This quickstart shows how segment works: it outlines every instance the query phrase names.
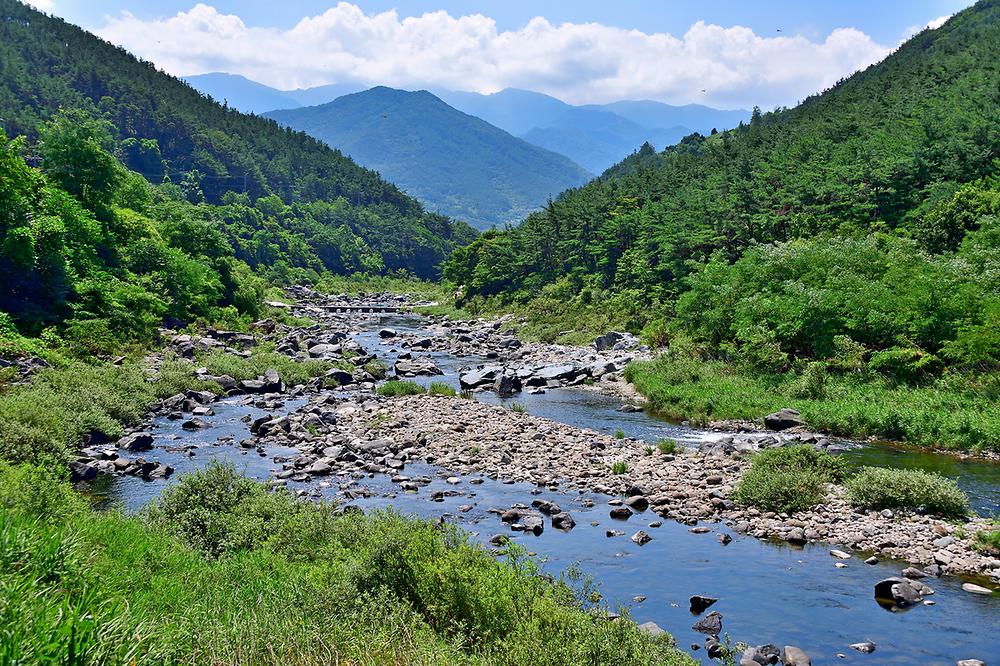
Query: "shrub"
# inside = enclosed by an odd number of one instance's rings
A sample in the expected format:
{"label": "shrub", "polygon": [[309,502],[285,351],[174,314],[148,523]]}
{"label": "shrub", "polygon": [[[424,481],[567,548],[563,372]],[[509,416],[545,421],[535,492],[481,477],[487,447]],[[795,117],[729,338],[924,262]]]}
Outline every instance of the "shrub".
{"label": "shrub", "polygon": [[446,383],[442,382],[432,382],[428,388],[428,392],[430,395],[434,395],[450,397],[454,397],[457,395],[457,391],[452,387]]}
{"label": "shrub", "polygon": [[626,462],[622,461],[616,461],[612,466],[612,474],[618,475],[625,474],[628,470],[628,466]]}
{"label": "shrub", "polygon": [[526,407],[520,403],[514,402],[509,405],[509,410],[515,413],[526,413],[527,411]]}
{"label": "shrub", "polygon": [[824,484],[842,480],[846,474],[846,462],[827,453],[818,451],[804,445],[766,450],[754,455],[750,468],[742,477],[734,493],[734,498],[738,503],[769,511],[792,512],[807,509],[822,501],[824,494]]}
{"label": "shrub", "polygon": [[676,453],[679,449],[679,445],[674,439],[664,438],[657,444],[657,448],[661,454],[667,455]]}
{"label": "shrub", "polygon": [[934,473],[916,470],[864,467],[847,485],[849,501],[855,506],[868,509],[902,509],[923,510],[949,517],[962,517],[969,513],[968,499],[953,480]]}
{"label": "shrub", "polygon": [[363,369],[371,375],[374,379],[379,380],[385,379],[388,373],[388,367],[383,363],[376,359],[374,359],[364,364]]}
{"label": "shrub", "polygon": [[614,437],[617,439],[624,439],[625,437],[625,432],[621,429],[617,429],[615,432]]}
{"label": "shrub", "polygon": [[425,392],[424,388],[414,382],[406,381],[390,380],[378,387],[377,391],[378,395],[389,397],[417,395]]}

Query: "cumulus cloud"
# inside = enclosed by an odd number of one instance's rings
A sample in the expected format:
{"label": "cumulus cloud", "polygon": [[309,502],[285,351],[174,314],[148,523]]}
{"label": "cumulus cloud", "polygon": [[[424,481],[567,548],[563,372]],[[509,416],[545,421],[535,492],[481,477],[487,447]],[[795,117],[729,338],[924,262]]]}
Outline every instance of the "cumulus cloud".
{"label": "cumulus cloud", "polygon": [[654,99],[675,104],[697,102],[723,107],[774,106],[791,104],[884,57],[891,50],[855,28],[836,29],[819,42],[799,36],[762,37],[745,27],[723,27],[698,21],[681,36],[624,29],[595,23],[553,24],[539,16],[517,30],[500,31],[492,18],[478,14],[455,17],[442,10],[404,19],[394,11],[366,15],[357,5],[341,2],[321,14],[304,18],[289,29],[248,26],[238,16],[223,14],[205,3],[161,19],[143,20],[128,13],[109,18],[98,34],[179,76],[226,70],[284,90],[347,80],[409,88],[439,87],[488,93],[512,86],[547,93],[573,103],[598,103],[621,99]]}
{"label": "cumulus cloud", "polygon": [[952,14],[941,16],[929,21],[924,26],[916,25],[911,26],[904,30],[903,37],[901,41],[905,41],[925,29],[936,29],[940,27],[950,19]]}
{"label": "cumulus cloud", "polygon": [[52,11],[54,4],[53,0],[25,0],[26,3],[40,10],[49,12]]}

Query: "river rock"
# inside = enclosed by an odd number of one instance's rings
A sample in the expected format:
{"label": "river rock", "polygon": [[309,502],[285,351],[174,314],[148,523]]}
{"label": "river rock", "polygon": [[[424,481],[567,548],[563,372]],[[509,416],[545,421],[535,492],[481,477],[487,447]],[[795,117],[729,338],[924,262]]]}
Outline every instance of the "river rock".
{"label": "river rock", "polygon": [[802,420],[798,411],[791,408],[784,408],[764,417],[764,424],[769,430],[780,431],[799,426],[805,425],[805,422]]}
{"label": "river rock", "polygon": [[984,595],[990,595],[994,592],[988,588],[978,585],[971,583],[965,583],[961,586],[963,590],[970,593]]}
{"label": "river rock", "polygon": [[986,666],[985,662],[977,659],[964,659],[956,662],[956,666]]}
{"label": "river rock", "polygon": [[848,646],[857,651],[865,654],[869,654],[875,651],[876,647],[875,643],[871,641],[858,642],[860,643],[850,644],[852,645]]}
{"label": "river rock", "polygon": [[576,524],[571,514],[567,512],[561,512],[552,516],[551,520],[553,528],[568,531],[574,528]]}
{"label": "river rock", "polygon": [[811,659],[804,651],[794,646],[785,646],[783,651],[782,662],[785,666],[811,666]]}
{"label": "river rock", "polygon": [[395,338],[398,334],[396,330],[391,328],[383,328],[379,330],[378,334],[380,338],[385,339]]}
{"label": "river rock", "polygon": [[655,637],[664,635],[667,633],[654,622],[651,621],[638,625],[638,629],[643,632]]}
{"label": "river rock", "polygon": [[649,502],[646,497],[639,495],[628,497],[622,503],[635,511],[642,512],[649,508]]}
{"label": "river rock", "polygon": [[118,446],[123,449],[134,452],[141,451],[152,450],[154,438],[149,432],[137,432],[125,436],[118,441]]}
{"label": "river rock", "polygon": [[397,376],[404,377],[427,376],[443,375],[443,371],[441,371],[430,357],[415,357],[410,359],[405,359],[401,358],[396,361],[394,366],[394,370]]}
{"label": "river rock", "polygon": [[652,541],[653,539],[649,534],[641,530],[640,530],[633,534],[630,538],[633,542],[641,546],[646,544]]}
{"label": "river rock", "polygon": [[484,366],[478,369],[472,370],[460,375],[460,386],[464,389],[470,389],[493,383],[499,375],[503,372],[503,368],[494,365],[492,366]]}
{"label": "river rock", "polygon": [[689,598],[690,608],[690,612],[694,614],[699,615],[709,607],[718,601],[719,599],[700,595],[695,595]]}
{"label": "river rock", "polygon": [[622,340],[625,336],[621,333],[612,331],[600,336],[595,339],[594,346],[598,351],[604,351],[613,348],[615,344]]}
{"label": "river rock", "polygon": [[340,386],[347,385],[353,383],[354,379],[351,373],[339,368],[332,368],[324,374],[324,377]]}
{"label": "river rock", "polygon": [[505,371],[494,380],[493,389],[500,397],[509,397],[522,390],[522,384],[521,380],[515,372],[511,371]]}
{"label": "river rock", "polygon": [[612,508],[609,514],[612,519],[621,520],[626,520],[634,514],[628,507],[621,506]]}
{"label": "river rock", "polygon": [[93,479],[97,476],[98,470],[96,466],[88,462],[76,461],[69,462],[69,468],[72,482],[89,481]]}
{"label": "river rock", "polygon": [[907,607],[915,604],[921,602],[921,597],[918,591],[906,579],[897,577],[891,577],[878,582],[875,586],[875,598],[878,600],[890,601],[900,607]]}
{"label": "river rock", "polygon": [[716,611],[712,611],[702,618],[696,621],[692,626],[693,630],[703,633],[717,636],[721,633],[723,615]]}

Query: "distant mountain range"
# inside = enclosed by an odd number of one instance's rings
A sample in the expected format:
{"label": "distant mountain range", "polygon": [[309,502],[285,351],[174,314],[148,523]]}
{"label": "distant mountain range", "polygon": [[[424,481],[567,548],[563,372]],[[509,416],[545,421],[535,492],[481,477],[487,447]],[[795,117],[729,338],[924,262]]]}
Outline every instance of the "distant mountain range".
{"label": "distant mountain range", "polygon": [[[565,155],[592,173],[600,173],[637,149],[647,141],[660,150],[693,132],[708,134],[713,128],[720,130],[731,128],[749,119],[750,113],[744,110],[724,111],[700,105],[673,106],[653,101],[622,101],[601,105],[573,106],[553,97],[532,91],[508,89],[490,95],[433,88],[432,93],[456,109],[479,118],[531,143]],[[197,89],[242,111],[262,114],[269,111],[315,105],[332,101],[340,96],[361,91],[369,87],[359,82],[344,82],[313,88],[285,91],[267,87],[238,75],[213,73],[188,77],[184,79]]]}
{"label": "distant mountain range", "polygon": [[384,87],[346,95],[323,105],[268,112],[266,116],[279,123],[307,133],[348,154],[359,163],[378,172],[435,211],[461,219],[481,229],[517,222],[563,191],[586,183],[593,175],[564,156],[533,145],[481,119],[458,111],[427,91],[410,92]]}

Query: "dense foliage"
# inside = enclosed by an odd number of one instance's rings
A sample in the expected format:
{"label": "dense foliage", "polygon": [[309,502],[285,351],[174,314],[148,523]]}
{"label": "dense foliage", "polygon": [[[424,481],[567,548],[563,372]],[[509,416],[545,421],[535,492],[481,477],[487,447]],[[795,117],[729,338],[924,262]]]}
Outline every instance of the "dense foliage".
{"label": "dense foliage", "polygon": [[[176,183],[188,202],[231,203],[233,193],[244,194],[243,202],[272,201],[269,212],[258,219],[243,220],[258,244],[284,250],[290,236],[306,234],[300,245],[312,253],[305,258],[290,251],[278,258],[289,265],[334,271],[351,270],[364,258],[361,268],[404,270],[426,277],[437,275],[437,266],[455,245],[470,241],[475,233],[466,225],[424,211],[418,202],[340,153],[303,134],[280,128],[275,122],[226,108],[152,66],[76,27],[11,0],[0,0],[0,112],[7,135],[38,138],[40,128],[62,108],[110,121],[114,144],[104,146],[129,168],[156,183],[166,180]],[[88,177],[100,178],[108,163],[95,165]],[[90,209],[107,201],[83,201]],[[72,141],[63,148],[73,151]]]}
{"label": "dense foliage", "polygon": [[318,106],[271,112],[266,115],[296,130],[302,130],[347,154],[360,163],[375,170],[437,212],[461,219],[483,229],[516,222],[562,191],[585,183],[592,175],[566,157],[521,140],[480,119],[457,111],[427,91],[409,92],[380,86]]}
{"label": "dense foliage", "polygon": [[790,109],[754,114],[749,124],[710,136],[692,135],[660,154],[647,146],[599,179],[562,197],[509,232],[490,232],[452,256],[445,275],[464,286],[470,299],[493,297],[517,304],[531,299],[547,286],[556,286],[580,304],[617,295],[634,302],[643,316],[629,323],[638,329],[660,312],[674,331],[695,337],[724,356],[750,344],[749,357],[773,347],[774,358],[826,358],[836,342],[863,347],[866,354],[889,353],[876,364],[917,374],[938,365],[929,356],[966,365],[996,367],[997,255],[1000,137],[1000,2],[983,0],[937,29],[919,33],[885,60]]}
{"label": "dense foliage", "polygon": [[568,584],[550,582],[516,551],[504,562],[466,540],[458,531],[387,514],[364,516],[356,512],[336,515],[333,506],[299,502],[285,491],[269,492],[265,486],[239,477],[232,469],[215,466],[179,480],[147,514],[127,517],[115,512],[94,513],[50,470],[0,463],[0,659],[5,663],[244,663],[597,664],[689,664],[694,662],[673,647],[669,638],[645,635],[631,622],[599,619],[582,607]]}
{"label": "dense foliage", "polygon": [[825,495],[825,484],[842,481],[846,474],[846,462],[827,453],[818,451],[807,445],[765,450],[753,456],[750,468],[742,477],[732,496],[738,503],[763,509],[768,511],[789,512],[808,509],[822,501]]}
{"label": "dense foliage", "polygon": [[866,467],[847,483],[848,497],[853,505],[868,509],[898,509],[921,510],[954,518],[965,517],[970,511],[968,499],[958,487],[955,481],[931,472],[919,470]]}

